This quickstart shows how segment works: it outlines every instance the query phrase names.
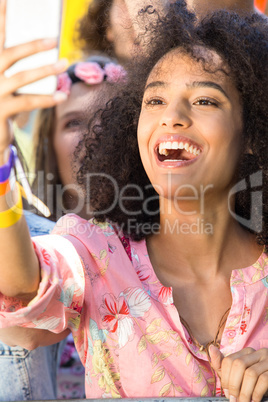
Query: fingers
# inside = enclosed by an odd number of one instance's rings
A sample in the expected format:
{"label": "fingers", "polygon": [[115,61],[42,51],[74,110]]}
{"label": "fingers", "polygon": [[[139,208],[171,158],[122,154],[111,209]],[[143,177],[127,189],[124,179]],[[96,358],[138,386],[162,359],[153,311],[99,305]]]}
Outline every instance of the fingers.
{"label": "fingers", "polygon": [[5,76],[0,77],[0,97],[6,96],[11,94],[15,92],[20,88],[26,85],[46,77],[52,75],[58,74],[66,69],[67,65],[67,61],[63,59],[59,61],[53,65],[44,66],[39,68],[34,69],[20,72],[8,78],[4,77]]}
{"label": "fingers", "polygon": [[211,360],[211,364],[214,369],[221,378],[221,364],[224,357],[218,348],[213,345],[210,345],[209,350],[209,352]]}
{"label": "fingers", "polygon": [[[262,361],[258,366],[258,364],[251,367],[246,370],[243,383],[241,388],[240,395],[243,399],[248,398],[249,395],[252,395],[251,399],[255,402],[261,401],[266,392],[268,388],[268,366],[267,362]],[[252,390],[254,390],[253,392],[252,394]]]}
{"label": "fingers", "polygon": [[[236,385],[238,382],[240,386],[244,373],[244,372],[247,367],[249,363],[254,364],[258,362],[258,358],[252,353],[255,350],[251,348],[246,348],[242,350],[227,357],[223,359],[222,364],[222,373],[221,382],[223,389],[228,389],[230,394],[234,396],[234,391],[237,395],[237,389]],[[245,357],[249,357],[249,360],[245,359]]]}
{"label": "fingers", "polygon": [[38,108],[47,108],[52,107],[66,100],[67,96],[65,93],[60,92],[56,92],[53,96],[29,95],[21,95],[14,97],[10,97],[6,99],[4,111],[0,108],[0,156],[12,141],[12,132],[8,123],[8,116],[14,115],[21,112],[26,111],[31,111]]}
{"label": "fingers", "polygon": [[[3,73],[10,67],[19,60],[37,53],[55,48],[57,45],[57,39],[47,38],[49,39],[41,39],[8,48],[2,50],[0,58],[0,73]],[[0,31],[0,44],[1,42],[1,30]],[[1,1],[0,6],[1,8]],[[1,18],[1,13],[0,16]]]}
{"label": "fingers", "polygon": [[257,351],[251,348],[245,348],[239,352],[224,358],[222,362],[221,373],[221,384],[223,389],[232,402],[236,400],[247,402],[260,402],[268,388],[268,349],[261,349]]}
{"label": "fingers", "polygon": [[258,402],[262,400],[263,397],[267,397],[268,395],[268,371],[266,371],[259,377],[258,381],[253,393],[252,399],[254,402]]}
{"label": "fingers", "polygon": [[0,3],[0,54],[1,54],[4,48],[5,40],[5,29],[6,11],[6,0],[1,0]]}
{"label": "fingers", "polygon": [[53,96],[45,95],[20,95],[13,97],[8,98],[5,103],[5,109],[0,111],[0,121],[8,118],[11,116],[15,115],[24,111],[31,111],[38,108],[47,108],[52,107],[62,102],[67,99],[67,94],[60,92],[56,92]]}

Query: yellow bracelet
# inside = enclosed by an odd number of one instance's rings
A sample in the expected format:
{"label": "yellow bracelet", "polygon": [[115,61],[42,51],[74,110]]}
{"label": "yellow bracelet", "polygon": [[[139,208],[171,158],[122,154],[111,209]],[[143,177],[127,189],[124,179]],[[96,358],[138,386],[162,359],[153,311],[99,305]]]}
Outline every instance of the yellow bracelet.
{"label": "yellow bracelet", "polygon": [[19,187],[17,186],[19,198],[17,204],[12,207],[6,211],[0,212],[0,228],[7,228],[14,225],[21,218],[23,214],[23,209],[21,193]]}

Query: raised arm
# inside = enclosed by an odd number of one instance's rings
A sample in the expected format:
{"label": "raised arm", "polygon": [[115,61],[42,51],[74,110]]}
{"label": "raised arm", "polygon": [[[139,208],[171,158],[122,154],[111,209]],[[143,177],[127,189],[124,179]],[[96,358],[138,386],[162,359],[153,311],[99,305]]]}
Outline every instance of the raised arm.
{"label": "raised arm", "polygon": [[10,167],[8,162],[10,158],[10,150],[9,146],[12,141],[12,135],[9,124],[9,118],[23,111],[30,111],[36,108],[52,107],[64,99],[62,95],[50,96],[26,95],[15,96],[14,92],[20,87],[37,80],[53,74],[57,74],[65,69],[65,65],[60,63],[16,74],[8,79],[4,75],[5,71],[18,60],[38,52],[56,47],[56,40],[38,40],[33,42],[7,49],[4,48],[5,38],[5,24],[6,0],[1,0],[0,5],[0,195],[0,253],[1,257],[0,272],[0,292],[7,296],[19,297],[27,302],[35,296],[39,283],[39,263],[33,248],[27,225],[22,213],[19,192],[16,186],[12,186],[9,175]]}

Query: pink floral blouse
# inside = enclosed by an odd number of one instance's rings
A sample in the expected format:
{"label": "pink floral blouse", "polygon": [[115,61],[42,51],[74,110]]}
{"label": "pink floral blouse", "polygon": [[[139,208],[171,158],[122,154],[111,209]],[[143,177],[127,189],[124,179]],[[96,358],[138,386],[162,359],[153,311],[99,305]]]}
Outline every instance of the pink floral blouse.
{"label": "pink floral blouse", "polygon": [[[155,274],[149,259],[145,241],[137,242],[132,241],[128,242],[117,234],[112,226],[91,221],[86,221],[72,214],[64,217],[58,222],[52,235],[34,238],[35,249],[40,261],[42,277],[38,294],[25,308],[16,300],[2,295],[0,299],[1,306],[0,323],[1,327],[19,324],[27,327],[42,328],[58,333],[68,327],[72,330],[77,349],[85,368],[86,398],[153,397],[206,397],[221,394],[220,381],[211,369],[206,352],[198,349],[181,323],[178,312],[173,303],[172,289],[162,286]],[[268,257],[264,252],[255,264],[245,269],[233,270],[231,278],[231,286],[233,301],[221,341],[220,351],[225,355],[238,351],[249,346],[257,349],[268,346]]]}

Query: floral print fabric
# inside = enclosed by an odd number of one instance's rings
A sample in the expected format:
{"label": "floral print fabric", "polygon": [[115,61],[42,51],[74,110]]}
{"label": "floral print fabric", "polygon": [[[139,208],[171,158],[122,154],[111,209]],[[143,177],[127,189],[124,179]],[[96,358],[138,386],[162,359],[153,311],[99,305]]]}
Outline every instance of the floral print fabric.
{"label": "floral print fabric", "polygon": [[[0,323],[1,327],[18,324],[29,327],[43,328],[56,332],[63,331],[67,326],[72,330],[77,350],[85,367],[86,398],[157,397],[204,397],[221,395],[220,381],[210,367],[207,354],[196,347],[180,320],[178,312],[173,303],[172,289],[162,286],[155,274],[149,259],[145,242],[126,241],[108,223],[100,224],[94,221],[86,221],[74,215],[67,215],[58,222],[53,235],[34,238],[35,249],[40,261],[42,278],[37,296],[25,308],[17,300],[1,296],[1,308]],[[249,346],[257,349],[268,346],[268,257],[264,252],[252,267],[232,271],[231,284],[233,302],[222,337],[220,349],[224,355],[230,354]]]}

